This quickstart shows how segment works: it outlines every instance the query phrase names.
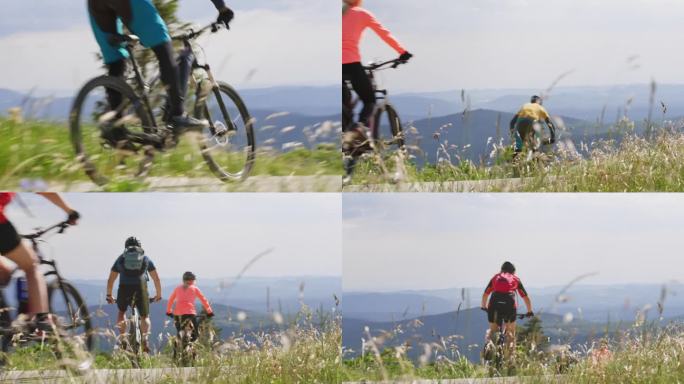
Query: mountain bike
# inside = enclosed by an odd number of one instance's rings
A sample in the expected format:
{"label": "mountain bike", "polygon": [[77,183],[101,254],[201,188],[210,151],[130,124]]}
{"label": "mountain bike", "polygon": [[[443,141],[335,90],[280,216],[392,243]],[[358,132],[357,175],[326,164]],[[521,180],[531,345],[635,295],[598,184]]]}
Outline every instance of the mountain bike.
{"label": "mountain bike", "polygon": [[[69,224],[65,221],[44,229],[39,229],[33,233],[20,236],[31,242],[32,247],[39,259],[40,265],[47,267],[44,275],[48,281],[47,283],[49,303],[49,309],[54,325],[54,335],[41,335],[30,329],[28,325],[31,321],[26,314],[16,313],[13,322],[12,311],[4,294],[6,287],[0,288],[0,340],[1,351],[7,353],[14,347],[36,342],[48,341],[55,347],[55,354],[62,357],[75,348],[81,348],[87,351],[92,351],[94,345],[93,341],[94,333],[88,308],[81,295],[74,285],[65,279],[60,273],[55,260],[46,258],[40,249],[39,243],[44,235],[55,230],[60,234],[64,233]],[[11,276],[16,276],[19,272],[15,269]]]}
{"label": "mountain bike", "polygon": [[[370,80],[374,91],[376,95],[376,106],[371,117],[371,127],[366,127],[370,130],[367,136],[370,142],[360,147],[347,151],[345,158],[345,166],[348,176],[352,172],[355,162],[364,152],[373,149],[381,153],[387,150],[393,151],[398,150],[404,150],[405,146],[405,140],[399,115],[397,111],[387,98],[388,92],[386,89],[379,89],[375,76],[376,71],[388,69],[396,69],[399,65],[408,63],[406,61],[398,59],[391,60],[379,63],[371,63],[364,68]],[[354,109],[359,102],[357,97],[348,105],[343,104],[342,108],[343,112],[343,125],[348,128],[354,124]],[[349,79],[343,79],[343,87],[347,87],[351,93],[352,89]],[[389,128],[387,134],[380,133]]]}
{"label": "mountain bike", "polygon": [[[491,368],[491,373],[496,374],[501,373],[506,361],[507,353],[511,354],[515,352],[506,347],[506,333],[505,324],[502,319],[497,319],[498,331],[493,335],[490,334],[482,352],[482,358],[485,365]],[[516,318],[521,320],[533,316],[526,314],[516,314]],[[486,311],[484,307],[482,311]]]}
{"label": "mountain bike", "polygon": [[[128,52],[133,74],[127,73],[128,80],[104,75],[93,79],[84,85],[78,94],[71,109],[70,118],[71,141],[78,160],[91,180],[101,187],[113,181],[125,181],[141,179],[150,173],[156,153],[163,152],[160,160],[181,171],[193,168],[183,164],[189,155],[180,155],[174,158],[172,153],[164,153],[178,146],[178,132],[174,132],[165,122],[170,118],[165,90],[158,74],[147,82],[133,53],[140,40],[136,35],[112,35],[109,42],[117,47],[123,45]],[[192,84],[194,99],[193,116],[209,121],[209,127],[193,133],[199,144],[199,152],[211,171],[222,181],[243,181],[249,176],[255,161],[255,139],[253,126],[254,122],[245,104],[235,89],[226,83],[215,80],[209,64],[199,64],[193,46],[196,39],[208,31],[215,33],[221,29],[221,24],[213,23],[196,31],[190,30],[178,36],[171,37],[173,41],[182,43],[183,49],[178,56],[182,93]],[[112,94],[120,94],[122,100],[115,108],[108,103]]]}
{"label": "mountain bike", "polygon": [[[130,316],[126,319],[128,332],[121,340],[122,345],[121,346],[124,351],[133,355],[133,357],[137,357],[146,351],[143,350],[143,340],[144,336],[141,330],[141,317],[134,299],[130,306]],[[149,298],[149,303],[155,303],[154,298]],[[112,301],[116,304],[116,299]]]}
{"label": "mountain bike", "polygon": [[183,319],[182,316],[173,316],[174,321],[181,321],[181,329],[174,339],[173,348],[174,346],[173,355],[174,359],[179,361],[182,366],[190,365],[197,359],[197,344],[205,330],[209,324],[209,316],[205,313],[194,316],[194,320],[187,317]]}
{"label": "mountain bike", "polygon": [[[533,124],[532,130],[527,138],[523,138],[523,153],[525,153],[524,160],[520,153],[514,155],[514,161],[521,161],[528,162],[534,160],[538,160],[543,163],[548,163],[550,160],[550,148],[556,141],[556,132],[544,121],[538,121]],[[517,132],[511,132],[511,137],[514,147],[515,145],[515,140],[518,134]]]}

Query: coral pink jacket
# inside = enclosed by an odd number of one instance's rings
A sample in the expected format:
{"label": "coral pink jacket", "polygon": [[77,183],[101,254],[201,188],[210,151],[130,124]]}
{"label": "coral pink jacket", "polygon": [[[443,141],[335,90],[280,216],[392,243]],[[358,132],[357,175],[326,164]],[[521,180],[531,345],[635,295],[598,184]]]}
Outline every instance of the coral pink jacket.
{"label": "coral pink jacket", "polygon": [[403,46],[392,36],[391,32],[381,25],[369,11],[359,7],[352,7],[343,15],[342,26],[342,64],[361,62],[361,57],[359,47],[360,40],[363,33],[366,28],[370,28],[383,40],[400,54],[406,52]]}
{"label": "coral pink jacket", "polygon": [[213,311],[208,301],[199,288],[194,285],[189,285],[187,288],[182,284],[177,287],[174,290],[168,301],[167,308],[167,313],[171,313],[172,308],[175,300],[176,304],[173,314],[177,316],[186,315],[196,315],[195,300],[199,299],[204,308],[208,313],[212,313]]}

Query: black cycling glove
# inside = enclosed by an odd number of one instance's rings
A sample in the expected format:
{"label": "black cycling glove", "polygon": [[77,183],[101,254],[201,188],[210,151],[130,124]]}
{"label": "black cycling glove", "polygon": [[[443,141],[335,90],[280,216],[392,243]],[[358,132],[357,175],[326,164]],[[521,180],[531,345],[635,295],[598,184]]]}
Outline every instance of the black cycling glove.
{"label": "black cycling glove", "polygon": [[80,217],[80,214],[76,211],[72,211],[72,212],[68,214],[67,222],[71,225],[77,224],[76,223]]}
{"label": "black cycling glove", "polygon": [[223,8],[219,10],[219,15],[217,19],[217,23],[220,24],[224,24],[228,29],[229,27],[229,23],[233,20],[234,16],[234,12],[229,8],[227,7],[223,7]]}
{"label": "black cycling glove", "polygon": [[399,60],[403,62],[408,62],[413,56],[412,54],[407,51],[400,55]]}
{"label": "black cycling glove", "polygon": [[214,317],[214,313],[212,312],[208,313],[207,314],[207,318],[211,318]]}

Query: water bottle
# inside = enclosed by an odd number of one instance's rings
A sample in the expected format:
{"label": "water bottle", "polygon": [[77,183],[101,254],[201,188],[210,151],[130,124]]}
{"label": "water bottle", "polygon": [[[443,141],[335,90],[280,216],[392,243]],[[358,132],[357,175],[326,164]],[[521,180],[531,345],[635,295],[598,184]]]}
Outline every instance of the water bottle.
{"label": "water bottle", "polygon": [[23,314],[28,313],[28,305],[29,301],[28,286],[26,279],[23,277],[19,277],[16,281],[16,291],[18,306],[18,313]]}

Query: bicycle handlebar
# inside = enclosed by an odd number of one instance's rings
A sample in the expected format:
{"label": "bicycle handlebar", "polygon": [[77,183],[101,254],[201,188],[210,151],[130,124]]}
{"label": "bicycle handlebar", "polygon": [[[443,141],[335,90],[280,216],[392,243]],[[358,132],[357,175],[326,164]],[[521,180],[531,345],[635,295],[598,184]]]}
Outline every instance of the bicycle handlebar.
{"label": "bicycle handlebar", "polygon": [[224,27],[224,24],[216,22],[214,22],[207,25],[196,31],[189,29],[187,33],[182,34],[172,37],[172,40],[179,41],[185,41],[192,40],[204,34],[207,30],[211,30],[212,33],[215,33]]}
{"label": "bicycle handlebar", "polygon": [[[532,313],[526,313],[524,314],[516,314],[516,318],[521,319],[534,317],[534,314]],[[481,310],[485,312],[488,312],[488,309],[484,307],[480,307]]]}
{"label": "bicycle handlebar", "polygon": [[407,64],[409,62],[406,60],[402,60],[399,58],[395,58],[397,59],[394,59],[379,63],[372,63],[367,66],[364,67],[366,70],[373,71],[380,69],[391,64],[391,68],[394,69],[403,64]]}
{"label": "bicycle handlebar", "polygon": [[59,229],[57,233],[62,234],[66,229],[66,228],[70,226],[68,220],[51,226],[45,229],[38,229],[35,233],[23,235],[19,236],[25,239],[32,240],[37,239],[41,237],[52,230]]}

